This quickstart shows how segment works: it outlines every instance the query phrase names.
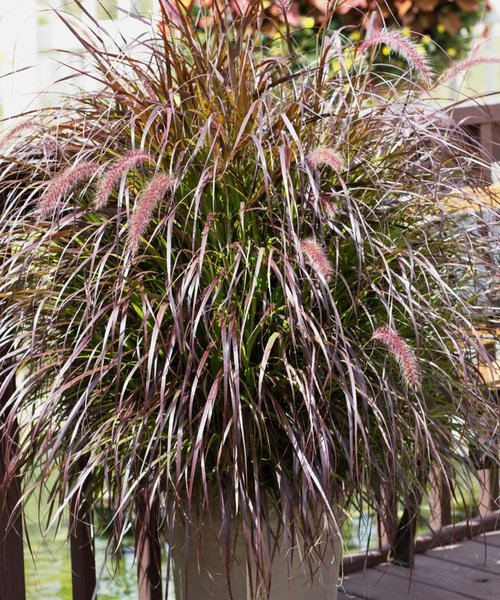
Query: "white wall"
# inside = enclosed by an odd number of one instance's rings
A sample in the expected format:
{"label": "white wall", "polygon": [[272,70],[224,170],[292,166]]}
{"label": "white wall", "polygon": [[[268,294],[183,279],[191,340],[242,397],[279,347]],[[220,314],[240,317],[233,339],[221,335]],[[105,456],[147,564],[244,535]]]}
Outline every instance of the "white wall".
{"label": "white wall", "polygon": [[[81,49],[74,37],[52,11],[51,7],[62,9],[68,17],[78,21],[88,22],[72,0],[0,0],[0,117],[8,118],[27,109],[48,105],[57,92],[68,88],[69,83],[53,85],[55,81],[70,73],[63,65],[71,61],[83,64],[83,60],[72,58],[53,49],[72,50],[77,51]],[[156,9],[157,0],[100,0],[83,0],[83,5],[92,15],[97,17],[103,27],[113,35],[117,35],[118,31],[127,39],[133,39],[145,31],[143,24],[124,13],[135,10],[150,17],[152,9]],[[114,18],[113,22],[106,18],[103,6],[107,8]]]}
{"label": "white wall", "polygon": [[[50,6],[63,9],[77,19],[82,17],[73,0],[0,0],[0,117],[10,117],[27,109],[48,105],[58,90],[65,90],[64,85],[52,86],[53,82],[69,72],[61,64],[67,63],[71,58],[52,49],[78,50],[78,44],[64,25],[50,10]],[[126,39],[132,39],[141,34],[141,27],[138,21],[124,15],[123,11],[138,10],[143,14],[151,15],[151,11],[158,9],[159,0],[83,0],[84,6],[100,20],[102,26],[111,31],[119,30]],[[469,96],[477,92],[497,92],[500,88],[500,64],[485,64],[474,68],[453,82],[452,91],[442,90],[443,97],[458,98],[461,94]],[[482,45],[480,52],[482,56],[500,57],[500,0],[490,0],[494,10],[486,16],[489,23],[489,40]],[[105,19],[105,15],[100,2],[118,19],[114,22]],[[5,75],[14,72],[10,77]]]}

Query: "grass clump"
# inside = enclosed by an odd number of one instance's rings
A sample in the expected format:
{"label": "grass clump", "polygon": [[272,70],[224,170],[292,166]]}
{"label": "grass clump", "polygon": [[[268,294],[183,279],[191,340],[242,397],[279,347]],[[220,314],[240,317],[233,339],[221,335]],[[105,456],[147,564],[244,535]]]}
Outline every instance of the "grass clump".
{"label": "grass clump", "polygon": [[[309,67],[297,65],[297,56],[269,56],[258,35],[259,2],[229,22],[221,12],[201,34],[179,3],[174,16],[163,3],[161,22],[149,35],[119,50],[104,42],[104,32],[75,33],[87,51],[97,92],[79,93],[40,115],[41,126],[21,132],[0,157],[1,215],[0,327],[2,380],[8,382],[22,365],[29,365],[29,374],[2,406],[3,440],[19,435],[19,445],[10,447],[9,475],[37,473],[38,486],[50,480],[53,512],[69,504],[111,508],[112,519],[105,525],[117,547],[138,510],[147,505],[142,524],[171,542],[175,520],[183,526],[216,510],[221,516],[227,541],[236,522],[244,530],[248,560],[257,566],[255,578],[267,581],[271,540],[266,529],[274,513],[292,544],[297,532],[313,558],[318,531],[334,538],[338,533],[337,512],[357,502],[382,510],[382,490],[407,504],[425,484],[431,465],[452,481],[459,466],[472,468],[463,446],[487,446],[485,441],[497,423],[498,407],[479,380],[471,352],[484,355],[477,331],[491,316],[485,299],[494,254],[484,226],[499,217],[475,201],[477,161],[449,116],[430,102],[428,75],[408,56],[409,69],[390,81],[371,68],[370,53],[337,35],[318,35],[318,57]],[[464,184],[463,195],[476,205],[476,216],[467,218],[446,211],[446,198]],[[353,59],[348,66],[342,56],[347,43]]]}

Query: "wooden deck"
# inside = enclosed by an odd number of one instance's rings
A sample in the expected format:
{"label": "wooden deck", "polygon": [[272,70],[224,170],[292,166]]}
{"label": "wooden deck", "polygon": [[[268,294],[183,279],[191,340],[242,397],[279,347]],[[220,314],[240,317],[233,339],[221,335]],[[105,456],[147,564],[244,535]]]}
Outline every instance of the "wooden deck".
{"label": "wooden deck", "polygon": [[342,586],[339,591],[338,600],[400,600],[460,600],[464,599],[485,600],[500,600],[500,531],[494,531],[452,545],[436,548],[415,557],[415,566],[412,570],[386,563],[344,576]]}

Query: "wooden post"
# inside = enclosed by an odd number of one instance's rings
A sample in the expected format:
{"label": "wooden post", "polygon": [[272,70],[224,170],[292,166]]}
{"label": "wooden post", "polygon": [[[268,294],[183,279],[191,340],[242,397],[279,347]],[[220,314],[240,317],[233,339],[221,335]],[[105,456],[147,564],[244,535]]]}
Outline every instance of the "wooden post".
{"label": "wooden post", "polygon": [[73,600],[94,600],[96,597],[96,579],[95,556],[94,541],[92,531],[92,519],[90,513],[84,505],[78,505],[76,500],[71,503],[70,516],[70,521],[71,533],[70,542],[71,556]]}
{"label": "wooden post", "polygon": [[394,544],[391,551],[391,561],[401,566],[412,568],[414,567],[414,543],[416,535],[416,530],[418,511],[418,507],[411,506],[405,508],[397,529]]}
{"label": "wooden post", "polygon": [[483,517],[498,509],[498,505],[497,500],[499,491],[498,470],[495,465],[491,467],[478,470],[478,477],[480,482],[479,511],[481,517]]}
{"label": "wooden post", "polygon": [[157,527],[159,519],[159,509],[156,501],[150,509],[145,500],[141,499],[137,509],[135,537],[135,546],[137,565],[138,587],[138,594],[139,600],[162,600],[162,580],[161,557],[161,546]]}
{"label": "wooden post", "polygon": [[383,546],[388,545],[392,548],[394,547],[397,529],[398,527],[397,504],[392,494],[384,490],[381,493],[380,506],[380,510],[378,513],[377,518],[379,542],[380,549]]}
{"label": "wooden post", "polygon": [[[25,600],[25,580],[24,569],[22,513],[18,504],[21,496],[19,480],[14,479],[0,499],[1,504],[0,511],[0,600]],[[4,479],[5,473],[3,452],[0,461],[0,481]],[[18,512],[9,527],[10,512],[17,505]]]}
{"label": "wooden post", "polygon": [[[23,545],[23,527],[21,505],[20,506],[21,492],[20,481],[18,477],[13,477],[7,485],[5,481],[6,470],[10,459],[17,449],[17,439],[18,435],[17,424],[14,419],[12,427],[13,431],[7,431],[0,427],[0,559],[0,600],[25,600],[25,583]],[[4,405],[15,389],[14,375],[12,373],[12,380],[0,397],[0,406]],[[14,509],[17,511],[11,520],[11,514]]]}
{"label": "wooden post", "polygon": [[379,534],[382,545],[388,544],[390,548],[389,556],[391,561],[401,566],[410,567],[414,567],[414,542],[416,534],[416,529],[422,496],[422,487],[416,487],[408,496],[402,517],[398,523],[397,518],[397,504],[392,494],[385,492],[382,493],[382,506],[388,507],[383,511],[386,516],[382,518],[382,524],[379,519]]}
{"label": "wooden post", "polygon": [[430,473],[430,483],[429,498],[431,513],[429,523],[430,531],[437,532],[443,527],[451,523],[452,514],[451,513],[451,494],[449,484],[443,475],[437,468],[433,468]]}

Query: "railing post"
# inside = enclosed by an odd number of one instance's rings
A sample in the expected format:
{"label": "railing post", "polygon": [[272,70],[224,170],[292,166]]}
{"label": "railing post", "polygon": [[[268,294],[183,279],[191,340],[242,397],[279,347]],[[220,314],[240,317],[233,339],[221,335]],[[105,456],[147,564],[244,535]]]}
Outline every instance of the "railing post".
{"label": "railing post", "polygon": [[71,529],[70,540],[72,575],[72,580],[73,600],[94,600],[96,597],[96,575],[94,542],[92,530],[92,520],[90,511],[86,508],[85,504],[80,504],[76,499],[72,501],[70,511],[70,525]]}
{"label": "railing post", "polygon": [[[20,478],[16,476],[11,477],[9,481],[5,481],[8,465],[11,457],[16,452],[18,434],[16,421],[14,419],[11,432],[0,427],[0,565],[0,600],[25,600],[25,583],[23,545],[23,530],[22,511],[20,502],[21,496]],[[0,393],[0,406],[4,405],[7,399],[11,396],[15,389],[14,375],[12,373],[12,380]],[[12,510],[16,510],[15,517],[11,518]]]}
{"label": "railing post", "polygon": [[499,491],[498,470],[496,466],[491,466],[491,467],[478,470],[478,477],[480,484],[478,508],[480,516],[483,517],[491,513],[499,508],[497,498],[498,500]]}
{"label": "railing post", "polygon": [[394,547],[397,529],[398,528],[397,503],[393,494],[383,489],[381,492],[380,504],[380,508],[377,512],[377,519],[379,542],[380,549],[384,546],[388,545],[391,549]]}
{"label": "railing post", "polygon": [[[484,160],[491,164],[492,160],[494,162],[500,160],[500,128],[499,124],[493,121],[488,121],[479,125],[479,139],[483,153]],[[488,181],[491,182],[492,180],[491,165],[489,169],[485,174]]]}
{"label": "railing post", "polygon": [[393,563],[408,567],[414,567],[414,543],[416,535],[417,520],[419,514],[423,491],[421,485],[415,484],[414,488],[406,499],[405,506],[401,519],[397,522],[397,503],[393,493],[384,491],[381,495],[382,499],[380,503],[382,508],[382,514],[378,522],[381,545],[387,543],[390,548],[389,558]]}
{"label": "railing post", "polygon": [[140,499],[137,509],[135,533],[135,547],[137,564],[138,586],[138,596],[139,600],[162,600],[162,579],[161,556],[161,546],[158,533],[159,511],[158,503],[156,502],[150,507],[144,499]]}
{"label": "railing post", "polygon": [[438,532],[442,527],[450,524],[452,519],[451,502],[451,493],[449,483],[444,475],[435,467],[430,471],[429,481],[430,485],[429,492],[429,499],[431,514],[429,521],[429,526],[432,532]]}

